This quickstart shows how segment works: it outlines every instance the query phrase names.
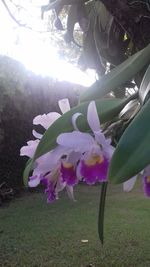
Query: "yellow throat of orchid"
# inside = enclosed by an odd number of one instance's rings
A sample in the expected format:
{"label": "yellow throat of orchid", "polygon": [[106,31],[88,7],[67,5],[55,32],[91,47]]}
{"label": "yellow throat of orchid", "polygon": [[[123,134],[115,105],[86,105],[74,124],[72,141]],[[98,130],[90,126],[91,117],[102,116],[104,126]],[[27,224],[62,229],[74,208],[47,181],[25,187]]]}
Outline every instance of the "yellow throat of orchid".
{"label": "yellow throat of orchid", "polygon": [[89,159],[85,161],[85,164],[89,166],[93,166],[97,164],[101,164],[104,160],[103,156],[99,155],[92,155]]}
{"label": "yellow throat of orchid", "polygon": [[63,162],[63,167],[67,169],[73,168],[73,164],[72,164],[68,162]]}
{"label": "yellow throat of orchid", "polygon": [[150,176],[147,176],[146,180],[148,184],[149,182],[150,184]]}

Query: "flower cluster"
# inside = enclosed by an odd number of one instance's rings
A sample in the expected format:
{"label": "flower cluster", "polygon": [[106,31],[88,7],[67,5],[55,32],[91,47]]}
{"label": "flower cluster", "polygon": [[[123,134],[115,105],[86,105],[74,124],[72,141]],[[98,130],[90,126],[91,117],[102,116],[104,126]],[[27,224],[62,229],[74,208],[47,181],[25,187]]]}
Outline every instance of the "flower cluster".
{"label": "flower cluster", "polygon": [[[94,100],[88,105],[87,116],[87,121],[91,130],[91,133],[85,133],[78,130],[76,123],[78,116],[82,115],[81,113],[73,114],[72,121],[74,128],[74,132],[60,134],[57,138],[57,146],[51,151],[50,151],[36,160],[32,176],[29,179],[29,187],[35,187],[41,183],[44,185],[47,196],[47,201],[52,202],[57,199],[59,192],[66,188],[68,194],[70,198],[74,199],[73,191],[73,187],[81,181],[81,180],[87,184],[92,185],[98,182],[103,182],[107,181],[107,176],[108,168],[114,149],[111,145],[111,140],[105,138],[101,128],[96,106]],[[52,113],[36,116],[33,121],[34,126],[40,124],[46,129],[50,127],[54,121],[58,119],[61,115],[55,112],[50,112]],[[22,147],[20,152],[21,156],[27,156],[32,158],[39,143],[42,135],[33,130],[33,135],[38,139],[27,142],[27,146]],[[70,109],[68,99],[59,100],[59,106],[63,114]]]}
{"label": "flower cluster", "polygon": [[[44,185],[47,196],[47,201],[52,202],[58,198],[58,193],[66,188],[69,197],[74,200],[73,187],[82,181],[89,185],[92,185],[98,182],[106,182],[109,164],[114,150],[114,148],[111,144],[111,139],[106,139],[102,131],[95,103],[93,100],[88,106],[87,115],[87,121],[91,130],[91,133],[85,133],[78,130],[76,123],[77,117],[83,114],[79,113],[73,114],[72,123],[74,127],[74,132],[60,134],[57,138],[57,146],[53,149],[36,160],[33,172],[29,179],[28,185],[31,187],[37,187],[40,183]],[[34,118],[33,123],[35,125],[41,125],[46,130],[62,115],[56,112],[49,112],[51,113],[40,115]],[[33,157],[42,135],[33,130],[33,135],[36,139],[27,142],[27,145],[22,147],[20,151],[20,155],[23,156]],[[150,164],[141,173],[143,180],[143,188],[146,196],[150,197]],[[138,174],[122,184],[124,191],[128,192],[132,190],[137,179]],[[71,109],[70,107],[68,99],[63,99],[58,102],[61,112],[64,113]]]}

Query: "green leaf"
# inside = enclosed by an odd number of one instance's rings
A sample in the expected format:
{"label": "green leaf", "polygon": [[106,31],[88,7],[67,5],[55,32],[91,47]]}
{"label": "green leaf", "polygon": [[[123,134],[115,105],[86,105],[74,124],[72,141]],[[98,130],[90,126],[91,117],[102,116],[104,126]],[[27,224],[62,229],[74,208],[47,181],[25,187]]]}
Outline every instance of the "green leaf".
{"label": "green leaf", "polygon": [[[78,127],[80,130],[85,132],[89,130],[89,126],[87,122],[87,110],[89,103],[90,102],[88,102],[74,108],[64,114],[52,124],[50,128],[46,131],[38,146],[34,156],[34,160],[35,159],[51,150],[52,149],[56,146],[56,138],[57,138],[59,134],[66,132],[70,132],[74,130],[74,129],[71,122],[72,118],[72,115],[76,113],[77,112],[81,113],[85,116],[80,116],[77,121]],[[100,118],[101,123],[104,123],[112,119],[119,113],[129,100],[130,99],[122,99],[124,100],[118,99],[102,99],[94,102],[96,102],[97,111]]]}
{"label": "green leaf", "polygon": [[146,96],[150,90],[150,64],[146,71],[140,86],[139,93],[139,97],[142,103],[144,102]]}
{"label": "green leaf", "polygon": [[125,131],[120,140],[113,155],[110,166],[109,171],[109,180],[115,183],[120,183],[124,182],[144,169],[150,162],[150,101],[148,101],[143,107]]}
{"label": "green leaf", "polygon": [[82,95],[81,96],[81,102],[92,100],[103,97],[105,95],[116,88],[124,83],[134,77],[134,75],[138,73],[141,69],[150,62],[150,45],[147,46],[147,47],[140,51],[135,54],[119,65],[106,75],[105,75],[98,81],[93,85]]}
{"label": "green leaf", "polygon": [[99,209],[98,224],[98,232],[100,240],[103,246],[104,238],[104,215],[105,207],[105,203],[107,188],[107,182],[103,182],[102,185],[101,191],[100,202]]}
{"label": "green leaf", "polygon": [[[76,113],[76,112],[80,112],[85,116],[80,116],[77,121],[78,127],[81,131],[88,131],[89,127],[87,121],[87,110],[89,103],[89,102],[80,105],[72,109],[61,116],[61,118],[57,119],[45,133],[42,138],[38,146],[33,159],[30,163],[26,168],[24,172],[24,180],[26,184],[27,182],[29,174],[29,173],[35,159],[55,148],[56,144],[56,138],[57,138],[59,134],[66,132],[70,132],[74,130],[71,122],[72,118],[72,115]],[[117,99],[113,98],[115,99],[103,99],[96,101],[97,110],[100,117],[101,124],[102,123],[104,123],[114,118],[123,108],[130,100],[130,98],[128,99]]]}
{"label": "green leaf", "polygon": [[28,184],[28,180],[29,174],[32,168],[33,164],[33,160],[32,159],[28,160],[28,161],[26,165],[25,169],[23,173],[23,177],[24,185],[27,186]]}

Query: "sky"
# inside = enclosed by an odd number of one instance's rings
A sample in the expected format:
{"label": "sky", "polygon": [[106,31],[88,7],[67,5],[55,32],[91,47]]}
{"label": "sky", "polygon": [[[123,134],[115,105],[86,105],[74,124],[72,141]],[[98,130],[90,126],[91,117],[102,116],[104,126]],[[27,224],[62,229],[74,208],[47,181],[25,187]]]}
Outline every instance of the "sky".
{"label": "sky", "polygon": [[[20,16],[23,23],[28,22],[29,26],[32,26],[34,30],[33,31],[24,27],[20,27],[11,19],[2,3],[0,3],[0,34],[1,38],[0,47],[0,54],[6,55],[18,60],[24,64],[26,68],[32,71],[37,74],[44,76],[50,76],[61,81],[67,81],[82,85],[87,87],[94,83],[96,75],[94,70],[89,70],[85,73],[78,68],[71,64],[59,58],[59,55],[56,47],[52,46],[49,41],[50,33],[41,33],[36,31],[45,31],[45,26],[44,22],[40,18],[40,6],[47,3],[47,1],[41,1],[37,0],[29,1],[20,1],[14,0],[14,3],[22,2],[25,9]],[[14,6],[11,6],[11,11],[12,9],[15,14],[15,10]],[[6,3],[10,3],[8,0]],[[32,2],[32,5],[29,3]]]}

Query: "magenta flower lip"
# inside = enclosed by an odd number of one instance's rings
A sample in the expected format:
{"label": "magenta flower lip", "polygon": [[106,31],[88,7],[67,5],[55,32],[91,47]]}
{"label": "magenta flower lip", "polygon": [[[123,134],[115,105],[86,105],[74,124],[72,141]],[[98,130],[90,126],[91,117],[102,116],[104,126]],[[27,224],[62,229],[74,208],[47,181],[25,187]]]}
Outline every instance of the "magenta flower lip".
{"label": "magenta flower lip", "polygon": [[50,203],[56,200],[56,199],[55,184],[51,182],[49,182],[46,189],[45,188],[45,193],[47,193],[47,202]]}
{"label": "magenta flower lip", "polygon": [[76,185],[78,182],[76,174],[76,171],[73,165],[68,163],[62,163],[61,165],[61,169],[60,169],[62,177],[63,182],[65,182],[68,184],[66,185],[72,186]]}
{"label": "magenta flower lip", "polygon": [[107,175],[109,163],[108,159],[107,159],[104,157],[102,162],[96,162],[95,164],[91,165],[86,164],[86,163],[83,159],[80,163],[79,169],[81,176],[83,176],[85,182],[90,185],[95,184],[97,182],[103,182],[107,181]]}
{"label": "magenta flower lip", "polygon": [[145,176],[143,179],[143,187],[145,195],[145,196],[150,197],[150,176]]}

